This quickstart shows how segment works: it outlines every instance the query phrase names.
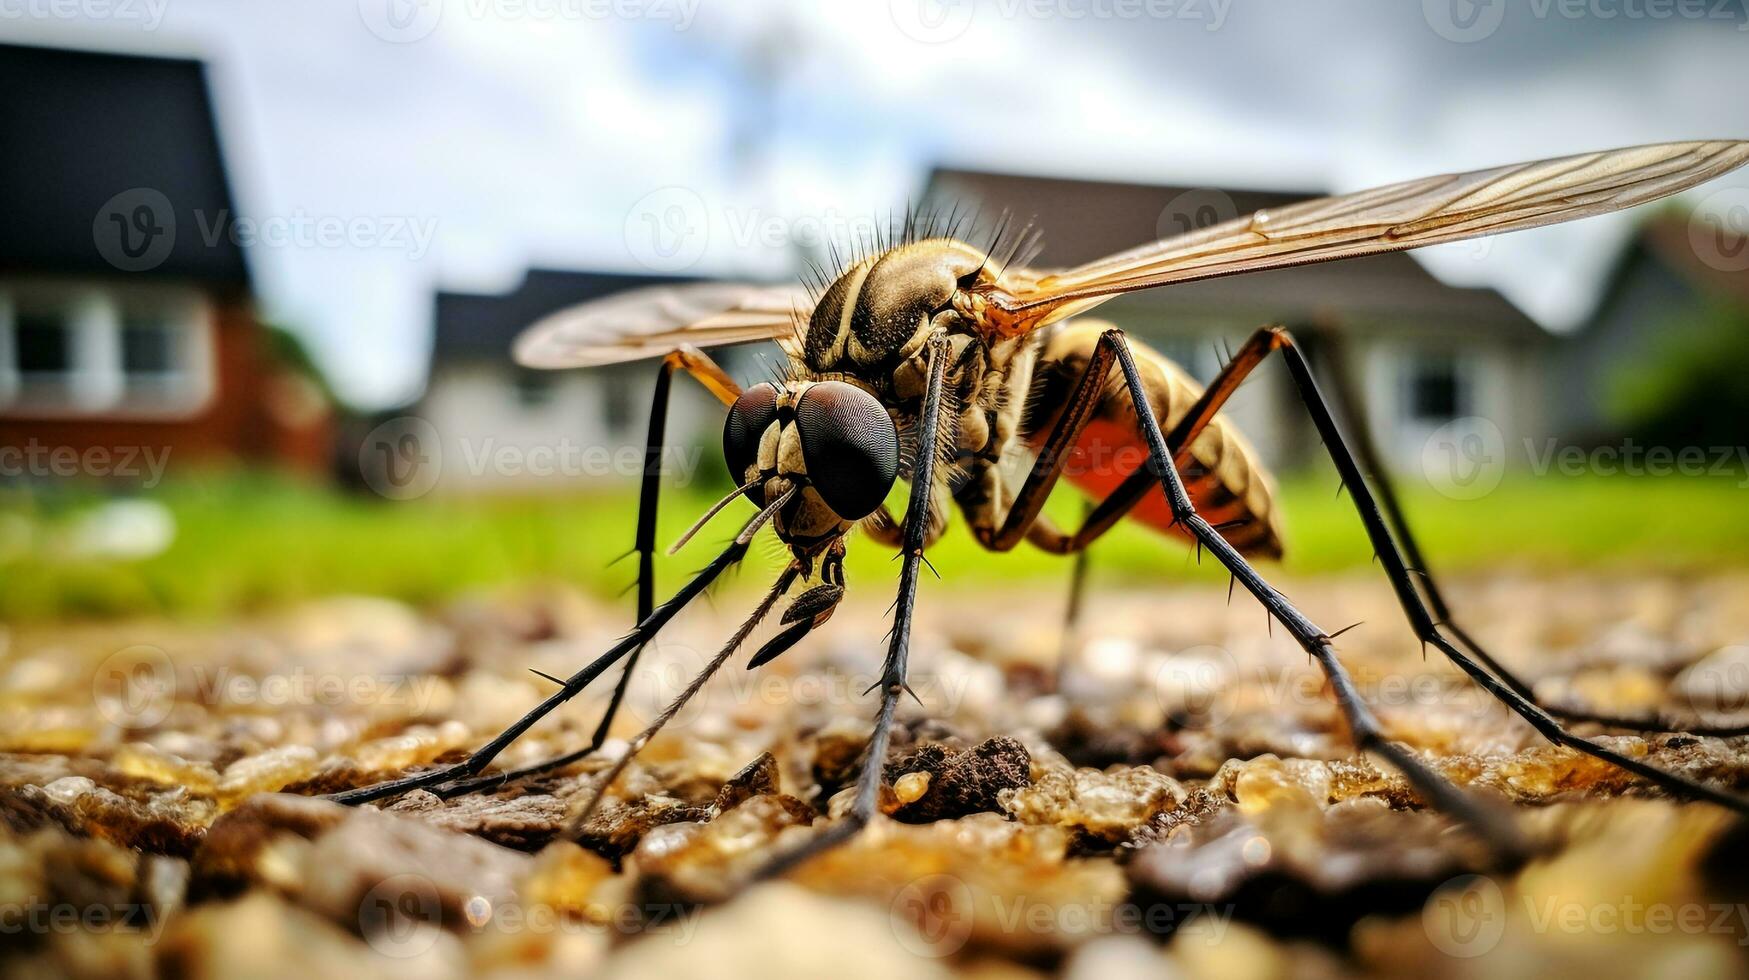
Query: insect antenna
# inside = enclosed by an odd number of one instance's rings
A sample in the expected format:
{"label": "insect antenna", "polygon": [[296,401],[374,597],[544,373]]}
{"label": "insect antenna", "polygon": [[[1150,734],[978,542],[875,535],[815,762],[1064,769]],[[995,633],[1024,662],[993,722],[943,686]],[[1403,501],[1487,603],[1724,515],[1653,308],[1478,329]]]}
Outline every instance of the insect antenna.
{"label": "insect antenna", "polygon": [[667,550],[667,554],[671,556],[678,552],[693,536],[730,503],[748,492],[759,484],[760,480],[756,478],[734,490],[714,504],[683,533]]}
{"label": "insect antenna", "polygon": [[800,574],[801,564],[793,561],[783,571],[766,595],[748,618],[734,633],[715,656],[663,710],[651,724],[631,741],[618,760],[597,779],[580,807],[575,807],[566,822],[565,837],[575,838],[581,828],[597,811],[607,791],[636,755],[702,688],[738,649]]}

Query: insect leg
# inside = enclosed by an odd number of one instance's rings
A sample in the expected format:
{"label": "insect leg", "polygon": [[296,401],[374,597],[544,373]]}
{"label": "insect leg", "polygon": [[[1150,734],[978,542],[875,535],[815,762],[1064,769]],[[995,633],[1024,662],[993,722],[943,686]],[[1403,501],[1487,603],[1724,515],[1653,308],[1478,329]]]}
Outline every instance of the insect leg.
{"label": "insect leg", "polygon": [[[1263,361],[1271,349],[1259,330],[1230,359],[1185,415],[1166,436],[1166,444],[1172,452],[1175,465],[1182,467],[1189,461],[1189,447],[1256,366]],[[1070,541],[1069,550],[1084,549],[1116,524],[1140,503],[1156,485],[1156,477],[1148,467],[1141,467],[1133,473],[1092,510]]]}
{"label": "insect leg", "polygon": [[[638,519],[633,547],[638,559],[637,598],[637,623],[648,619],[654,608],[654,559],[667,412],[674,371],[683,370],[724,403],[731,406],[740,393],[740,388],[706,353],[689,346],[666,355],[660,363],[653,391],[639,495]],[[490,789],[532,776],[566,767],[594,753],[604,743],[626,693],[642,650],[642,645],[631,652],[591,739],[581,748],[522,767],[437,788],[434,793],[444,799]]]}
{"label": "insect leg", "polygon": [[[1073,536],[1035,527],[1045,501],[1065,465],[1080,432],[1098,412],[1104,399],[1114,396],[1104,388],[1111,361],[1102,344],[1096,343],[1057,423],[1041,447],[1034,464],[1007,511],[999,529],[977,527],[977,515],[968,513],[981,543],[995,551],[1009,550],[1024,536],[1046,550],[1058,553],[1079,553],[1116,524],[1156,489],[1158,479],[1149,467],[1139,467],[1092,509]],[[1242,347],[1166,436],[1177,466],[1183,467],[1192,462],[1191,447],[1237,387],[1271,349],[1253,338]]]}
{"label": "insect leg", "polygon": [[1410,749],[1387,738],[1330,645],[1330,636],[1310,620],[1262,578],[1244,558],[1196,510],[1168,450],[1166,440],[1148,401],[1145,384],[1121,331],[1114,328],[1103,333],[1100,346],[1112,351],[1132,398],[1152,462],[1175,517],[1267,610],[1319,664],[1328,678],[1358,749],[1376,752],[1399,770],[1428,802],[1459,819],[1490,840],[1517,854],[1528,853],[1523,839],[1512,818],[1499,809],[1464,792],[1432,770]]}
{"label": "insect leg", "polygon": [[939,333],[930,339],[929,375],[920,413],[917,456],[912,465],[911,485],[903,527],[900,582],[880,683],[880,702],[874,727],[866,749],[852,807],[840,821],[800,845],[773,857],[753,874],[754,881],[777,876],[851,838],[875,816],[893,721],[899,699],[905,695],[910,633],[925,544],[931,524],[931,508],[936,477],[936,436],[940,428],[944,377],[951,348]]}
{"label": "insect leg", "polygon": [[719,652],[663,710],[653,722],[630,742],[625,751],[597,780],[582,806],[573,808],[567,820],[565,838],[574,838],[578,830],[595,812],[608,789],[637,754],[703,687],[739,648],[802,571],[800,564],[792,562],[780,575],[776,582],[753,612],[724,645]]}
{"label": "insect leg", "polygon": [[1284,329],[1273,328],[1270,332],[1289,369],[1289,373],[1359,513],[1368,536],[1415,634],[1425,643],[1432,644],[1483,689],[1529,723],[1548,740],[1612,764],[1656,784],[1675,795],[1706,800],[1742,813],[1749,813],[1749,800],[1629,757],[1569,731],[1547,711],[1497,677],[1447,639],[1418,593],[1403,554],[1395,544],[1359,467],[1316,384],[1307,361]]}
{"label": "insect leg", "polygon": [[1365,426],[1357,422],[1356,413],[1359,404],[1355,389],[1342,369],[1339,358],[1331,358],[1328,367],[1334,382],[1334,397],[1325,397],[1327,408],[1335,418],[1336,428],[1347,432],[1360,469],[1368,475],[1382,513],[1435,623],[1519,697],[1533,702],[1551,714],[1570,721],[1595,723],[1609,727],[1646,732],[1675,732],[1716,737],[1728,737],[1749,734],[1749,723],[1732,725],[1683,723],[1660,718],[1631,718],[1547,703],[1536,696],[1530,686],[1492,656],[1456,621],[1409,526],[1388,473]]}
{"label": "insect leg", "polygon": [[1090,549],[1083,547],[1075,553],[1057,663],[1057,689],[1061,690],[1065,671],[1073,658],[1085,594],[1088,571]]}
{"label": "insect leg", "polygon": [[[696,348],[684,347],[663,358],[654,387],[643,471],[640,484],[639,508],[634,547],[638,557],[637,618],[640,622],[649,616],[654,607],[654,558],[667,411],[673,374],[677,368],[685,370],[726,405],[732,406],[741,393],[739,386],[707,355]],[[598,749],[605,740],[626,692],[642,650],[641,646],[631,653],[600,721],[590,741],[588,751]]]}
{"label": "insect leg", "polygon": [[749,521],[730,545],[704,569],[641,622],[607,652],[566,679],[560,688],[460,763],[403,778],[334,794],[327,798],[351,806],[478,775],[495,757],[537,722],[575,696],[602,673],[653,637],[668,621],[746,553],[755,534],[792,495],[794,490],[776,499]]}

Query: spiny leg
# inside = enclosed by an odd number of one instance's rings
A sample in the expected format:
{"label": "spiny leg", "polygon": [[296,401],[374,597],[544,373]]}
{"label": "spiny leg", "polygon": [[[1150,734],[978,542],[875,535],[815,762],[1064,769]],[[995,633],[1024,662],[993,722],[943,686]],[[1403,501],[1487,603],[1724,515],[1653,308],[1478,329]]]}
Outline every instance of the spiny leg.
{"label": "spiny leg", "polygon": [[[670,353],[661,360],[653,389],[643,468],[640,480],[638,515],[633,551],[638,559],[637,596],[637,623],[649,618],[654,608],[654,562],[667,413],[675,370],[683,370],[724,403],[732,406],[741,389],[706,353],[688,346]],[[590,741],[576,750],[522,767],[467,780],[435,789],[434,793],[444,799],[493,789],[535,775],[562,769],[597,752],[605,742],[626,693],[643,649],[642,645],[631,652]]]}
{"label": "spiny leg", "polygon": [[703,687],[736,651],[800,574],[802,569],[799,563],[793,562],[787,566],[771,589],[746,620],[725,643],[718,653],[664,709],[652,723],[629,743],[624,753],[595,782],[581,806],[575,806],[566,822],[565,838],[575,838],[579,829],[592,817],[609,788],[634,758],[649,742]]}
{"label": "spiny leg", "polygon": [[912,464],[911,485],[903,527],[900,582],[880,683],[880,703],[873,731],[866,748],[850,812],[832,826],[815,833],[809,840],[771,858],[753,874],[753,881],[773,878],[853,837],[875,816],[892,726],[899,698],[908,690],[906,683],[910,635],[925,543],[931,525],[930,511],[936,474],[936,436],[940,429],[944,376],[950,349],[944,337],[938,334],[930,338],[929,374],[919,419],[916,457]]}
{"label": "spiny leg", "polygon": [[[684,347],[662,358],[653,392],[644,463],[640,484],[638,519],[634,547],[638,560],[637,599],[637,618],[640,622],[649,616],[654,607],[654,559],[668,401],[676,368],[685,370],[727,406],[732,406],[741,393],[739,386],[707,355],[695,348]],[[643,648],[639,646],[630,655],[584,755],[599,748],[605,741],[627,690]]]}
{"label": "spiny leg", "polygon": [[[1332,358],[1329,367],[1335,390],[1334,397],[1326,399],[1329,411],[1335,417],[1337,429],[1346,433],[1360,466],[1370,481],[1393,539],[1397,542],[1435,623],[1520,697],[1563,719],[1643,732],[1674,732],[1719,737],[1749,735],[1749,723],[1735,724],[1686,723],[1662,718],[1634,718],[1590,711],[1570,706],[1550,704],[1536,696],[1532,687],[1499,662],[1456,621],[1409,526],[1390,477],[1365,426],[1357,422],[1358,401],[1338,358]],[[1248,344],[1272,345],[1268,328],[1258,331]]]}
{"label": "spiny leg", "polygon": [[729,546],[704,569],[641,622],[607,652],[566,679],[560,688],[460,763],[406,777],[331,795],[329,799],[350,806],[476,776],[501,752],[542,718],[574,697],[603,672],[654,636],[669,620],[745,554],[756,532],[793,496],[793,490],[772,501],[749,521]]}
{"label": "spiny leg", "polygon": [[1419,756],[1401,744],[1389,740],[1330,646],[1330,637],[1279,593],[1197,512],[1173,462],[1165,437],[1148,401],[1145,385],[1121,330],[1113,329],[1102,335],[1102,348],[1110,348],[1124,377],[1149,449],[1150,465],[1161,483],[1176,520],[1240,582],[1319,664],[1330,681],[1358,749],[1376,752],[1398,769],[1430,804],[1457,818],[1516,857],[1530,852],[1514,821],[1505,812],[1466,793],[1428,767]]}
{"label": "spiny leg", "polygon": [[[1268,353],[1268,347],[1257,347],[1254,338],[1235,352],[1186,413],[1166,435],[1166,444],[1172,453],[1175,466],[1184,467],[1190,460],[1191,446],[1249,374]],[[1112,528],[1145,499],[1156,487],[1157,479],[1147,466],[1138,468],[1091,511],[1068,543],[1068,550],[1083,550]]]}
{"label": "spiny leg", "polygon": [[1284,356],[1290,375],[1361,518],[1363,526],[1416,637],[1440,650],[1478,685],[1526,721],[1548,740],[1613,764],[1680,796],[1706,800],[1742,813],[1749,813],[1749,800],[1634,759],[1568,731],[1555,717],[1497,677],[1447,639],[1415,589],[1413,578],[1374,501],[1370,489],[1318,389],[1307,361],[1284,329],[1266,327],[1268,341]]}
{"label": "spiny leg", "polygon": [[[1393,538],[1400,544],[1435,621],[1513,692],[1556,716],[1637,731],[1678,731],[1690,734],[1721,737],[1749,734],[1749,725],[1687,724],[1660,719],[1630,718],[1543,704],[1531,688],[1488,653],[1454,619],[1430,572],[1368,438],[1343,416],[1344,398],[1337,398],[1332,407],[1341,427],[1362,434],[1357,454],[1376,485]],[[1168,434],[1167,441],[1177,464],[1183,466],[1189,445],[1249,375],[1277,347],[1276,329],[1266,327],[1257,331],[1236,351],[1192,408]],[[1114,526],[1153,489],[1153,474],[1141,467],[1096,507],[1067,545],[1069,551],[1084,548]]]}

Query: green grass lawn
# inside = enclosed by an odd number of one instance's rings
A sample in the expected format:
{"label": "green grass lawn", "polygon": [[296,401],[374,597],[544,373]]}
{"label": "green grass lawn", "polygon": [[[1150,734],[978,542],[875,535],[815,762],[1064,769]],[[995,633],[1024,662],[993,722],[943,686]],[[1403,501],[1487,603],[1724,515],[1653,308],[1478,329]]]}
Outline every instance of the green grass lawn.
{"label": "green grass lawn", "polygon": [[[175,542],[159,555],[137,560],[74,558],[58,542],[59,531],[82,509],[79,499],[0,495],[0,528],[9,528],[0,555],[0,621],[13,622],[161,614],[205,618],[263,609],[326,593],[365,593],[430,605],[472,589],[545,581],[568,582],[604,595],[617,593],[633,580],[631,562],[610,563],[630,546],[637,504],[629,492],[558,498],[440,498],[395,502],[267,477],[230,474],[181,479],[151,494],[175,515]],[[1748,493],[1726,478],[1513,477],[1479,501],[1452,501],[1421,485],[1404,487],[1405,504],[1431,560],[1442,572],[1504,567],[1556,570],[1577,568],[1702,569],[1749,565]],[[1364,567],[1372,558],[1348,497],[1335,495],[1335,477],[1327,472],[1296,477],[1282,486],[1290,575]],[[1207,557],[1198,569],[1187,548],[1143,528],[1121,527],[1094,547],[1095,575],[1112,585],[1200,577],[1219,579],[1223,574]],[[1008,555],[988,555],[973,543],[957,524],[929,556],[949,585],[1066,577],[1068,560],[1022,546]],[[666,591],[707,561],[751,507],[736,503],[677,557],[659,559],[659,587]],[[675,490],[665,495],[661,539],[665,546],[709,503],[715,487]],[[897,573],[890,552],[866,540],[853,540],[847,572],[853,582],[886,583]],[[1065,490],[1051,504],[1064,524],[1080,513],[1079,498]],[[778,557],[775,546],[757,546],[748,564],[773,569]],[[764,580],[750,571],[730,588]]]}

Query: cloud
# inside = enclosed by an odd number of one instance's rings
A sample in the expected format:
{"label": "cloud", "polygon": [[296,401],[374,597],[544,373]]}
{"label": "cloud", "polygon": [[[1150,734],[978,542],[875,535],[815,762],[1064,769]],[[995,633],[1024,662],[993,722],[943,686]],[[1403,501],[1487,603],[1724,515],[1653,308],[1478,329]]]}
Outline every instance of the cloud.
{"label": "cloud", "polygon": [[[1589,0],[1576,20],[1551,3],[1513,5],[1492,35],[1463,44],[1435,28],[1440,0],[1366,6],[1324,1],[1220,6],[1212,0],[977,0],[958,35],[938,44],[917,40],[918,13],[960,16],[957,0],[879,0],[862,3],[643,0],[447,0],[423,37],[397,44],[372,32],[370,14],[389,0],[283,5],[177,0],[150,37],[77,21],[31,26],[57,43],[195,49],[211,59],[242,210],[264,220],[300,213],[382,221],[398,216],[434,222],[435,238],[427,255],[378,246],[256,248],[252,256],[268,313],[306,333],[342,391],[362,403],[393,403],[420,390],[435,288],[508,288],[528,264],[637,269],[626,239],[627,216],[653,189],[681,185],[707,203],[713,232],[695,273],[785,275],[789,255],[724,230],[882,212],[905,205],[934,161],[1021,171],[1159,182],[1345,190],[1436,172],[1659,139],[1749,135],[1749,35],[1734,21],[1605,17],[1615,0]],[[1627,225],[1600,220],[1506,237],[1482,249],[1433,251],[1424,259],[1441,277],[1496,286],[1544,323],[1564,327],[1583,315]]]}

